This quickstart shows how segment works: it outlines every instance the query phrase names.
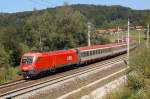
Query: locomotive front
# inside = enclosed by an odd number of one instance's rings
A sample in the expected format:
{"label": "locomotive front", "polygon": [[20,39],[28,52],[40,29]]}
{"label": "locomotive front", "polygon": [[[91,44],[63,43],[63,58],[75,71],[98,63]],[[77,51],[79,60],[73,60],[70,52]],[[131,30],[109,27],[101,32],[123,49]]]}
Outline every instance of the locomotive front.
{"label": "locomotive front", "polygon": [[32,75],[33,77],[36,73],[35,66],[35,62],[37,58],[37,56],[35,55],[30,54],[26,54],[22,56],[19,68],[20,71],[22,76],[26,79],[30,79]]}

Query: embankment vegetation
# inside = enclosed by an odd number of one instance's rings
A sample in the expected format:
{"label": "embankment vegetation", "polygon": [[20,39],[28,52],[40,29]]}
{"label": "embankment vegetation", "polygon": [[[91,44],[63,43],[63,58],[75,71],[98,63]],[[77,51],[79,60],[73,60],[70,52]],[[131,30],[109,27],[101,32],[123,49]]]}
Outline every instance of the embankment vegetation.
{"label": "embankment vegetation", "polygon": [[[106,95],[104,99],[150,99],[150,60],[150,48],[146,46],[146,43],[144,39],[142,37],[141,39],[141,44],[137,46],[136,50],[132,52],[131,51],[130,58],[130,69],[128,73],[127,71],[127,81],[125,85],[121,85],[120,87],[115,90],[113,90],[109,93]],[[136,34],[133,35],[136,36]],[[137,43],[138,45],[138,40]]]}

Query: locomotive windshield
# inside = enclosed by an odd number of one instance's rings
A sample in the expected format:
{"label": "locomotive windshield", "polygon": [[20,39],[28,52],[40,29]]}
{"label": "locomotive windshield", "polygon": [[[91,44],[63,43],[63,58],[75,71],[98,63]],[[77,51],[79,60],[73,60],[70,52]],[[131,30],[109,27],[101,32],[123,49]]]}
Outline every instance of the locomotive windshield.
{"label": "locomotive windshield", "polygon": [[24,64],[28,64],[28,65],[32,64],[33,58],[34,57],[28,56],[24,56],[22,59],[22,63]]}

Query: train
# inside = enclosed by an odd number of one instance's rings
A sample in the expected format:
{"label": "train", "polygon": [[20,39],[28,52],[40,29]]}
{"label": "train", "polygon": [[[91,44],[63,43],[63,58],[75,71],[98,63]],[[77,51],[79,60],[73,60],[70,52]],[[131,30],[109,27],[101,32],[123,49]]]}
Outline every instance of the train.
{"label": "train", "polygon": [[[97,45],[81,47],[73,49],[60,50],[56,51],[44,52],[29,52],[24,54],[21,58],[19,69],[20,73],[20,75],[22,75],[24,79],[29,79],[36,76],[41,73],[47,71],[52,72],[56,70],[54,69],[60,68],[66,66],[77,66],[82,64],[86,64],[92,62],[102,59],[118,55],[124,53],[126,53],[127,49],[127,43],[125,42],[123,43],[117,43],[101,45]],[[131,44],[130,45],[130,49],[132,49],[136,47],[137,46],[133,43]]]}

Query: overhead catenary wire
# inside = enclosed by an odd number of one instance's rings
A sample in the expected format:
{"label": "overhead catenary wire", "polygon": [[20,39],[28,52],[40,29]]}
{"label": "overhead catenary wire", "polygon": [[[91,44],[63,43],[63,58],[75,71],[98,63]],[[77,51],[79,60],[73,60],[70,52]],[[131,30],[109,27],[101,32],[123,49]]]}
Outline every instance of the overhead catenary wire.
{"label": "overhead catenary wire", "polygon": [[48,6],[48,5],[36,0],[37,1],[33,0],[27,0],[33,3],[37,4],[41,6]]}
{"label": "overhead catenary wire", "polygon": [[40,1],[48,3],[51,3],[49,1],[45,0],[40,0]]}
{"label": "overhead catenary wire", "polygon": [[56,5],[52,2],[45,0],[38,0],[47,5],[55,6],[53,5]]}

